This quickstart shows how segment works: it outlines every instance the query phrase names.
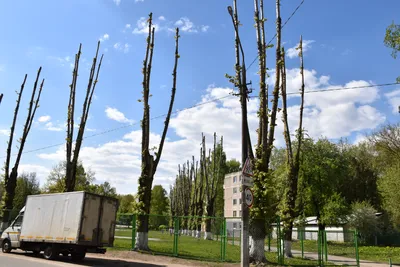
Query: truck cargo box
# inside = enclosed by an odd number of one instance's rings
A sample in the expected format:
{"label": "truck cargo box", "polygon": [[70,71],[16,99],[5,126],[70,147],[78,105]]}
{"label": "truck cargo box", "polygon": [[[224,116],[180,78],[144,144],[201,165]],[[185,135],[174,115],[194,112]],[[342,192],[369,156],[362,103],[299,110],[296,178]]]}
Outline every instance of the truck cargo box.
{"label": "truck cargo box", "polygon": [[113,246],[116,221],[116,216],[118,208],[118,200],[113,198],[101,196],[85,192],[71,192],[55,194],[35,195],[28,196],[26,204],[20,238],[20,242],[36,242],[59,243],[66,243],[89,246],[105,247],[109,247]]}

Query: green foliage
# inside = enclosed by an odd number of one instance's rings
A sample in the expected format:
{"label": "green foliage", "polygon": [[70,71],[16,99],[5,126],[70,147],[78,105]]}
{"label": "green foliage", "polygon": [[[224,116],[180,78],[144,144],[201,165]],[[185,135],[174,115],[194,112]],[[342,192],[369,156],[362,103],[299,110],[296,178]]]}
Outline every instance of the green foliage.
{"label": "green foliage", "polygon": [[104,183],[100,184],[92,184],[88,186],[87,191],[88,192],[100,195],[111,197],[117,197],[116,189],[115,188],[111,186],[109,182],[105,181]]}
{"label": "green foliage", "polygon": [[320,224],[325,225],[329,225],[338,226],[347,222],[347,220],[349,212],[349,208],[345,200],[339,193],[335,192],[326,200],[320,212],[321,213],[319,221]]}
{"label": "green foliage", "polygon": [[365,201],[363,202],[356,202],[352,204],[352,211],[349,217],[349,225],[354,229],[358,230],[361,235],[361,242],[366,243],[368,239],[380,233],[381,231],[381,225],[380,221],[376,215],[377,211],[370,203]]}
{"label": "green foliage", "polygon": [[235,159],[233,159],[226,161],[225,175],[226,174],[227,174],[240,171],[241,169],[240,164],[241,166],[241,163]]}
{"label": "green foliage", "polygon": [[[398,24],[394,24],[394,22],[392,22],[392,24],[387,27],[385,36],[384,41],[385,46],[386,46],[391,49],[392,49],[392,57],[396,59],[397,55],[397,54],[400,50],[400,25]],[[397,82],[400,83],[400,75],[397,79]]]}
{"label": "green foliage", "polygon": [[[82,163],[78,163],[76,175],[76,180],[75,191],[83,191],[106,196],[115,197],[117,196],[115,188],[111,186],[109,182],[105,182],[101,184],[94,184],[95,180],[95,174],[92,170],[85,171]],[[53,168],[48,177],[44,189],[44,193],[57,193],[64,192],[65,186],[65,177],[66,163],[65,161],[58,164]]]}
{"label": "green foliage", "polygon": [[400,158],[397,163],[393,163],[393,165],[388,167],[384,172],[378,183],[379,190],[381,194],[384,209],[391,215],[391,219],[396,228],[400,228],[400,168]]}
{"label": "green foliage", "polygon": [[345,202],[340,194],[341,190],[346,184],[347,165],[337,146],[326,139],[321,139],[315,142],[311,139],[306,139],[303,146],[302,161],[300,172],[300,183],[299,194],[303,199],[303,207],[299,207],[302,212],[307,216],[317,216],[321,224],[335,223],[335,217],[340,218],[341,212],[345,211]]}
{"label": "green foliage", "polygon": [[391,49],[392,49],[392,55],[395,59],[397,56],[397,54],[400,50],[400,25],[396,24],[395,25],[393,21],[392,24],[387,27],[385,36],[384,41],[385,46],[386,46]]}
{"label": "green foliage", "polygon": [[[51,171],[48,177],[44,188],[44,192],[49,193],[57,193],[64,192],[65,186],[65,178],[66,162],[64,161],[55,166]],[[76,182],[75,191],[84,191],[88,190],[91,184],[95,181],[94,172],[90,171],[86,172],[81,162],[77,166],[76,178]]]}
{"label": "green foliage", "polygon": [[[152,229],[158,229],[160,225],[164,225],[168,224],[168,211],[169,203],[166,190],[160,185],[155,185],[152,190],[151,197],[150,214],[152,214],[149,219],[149,225],[150,223]],[[158,215],[162,215],[163,216],[158,216]]]}
{"label": "green foliage", "polygon": [[133,213],[135,209],[135,199],[133,195],[129,194],[125,195],[118,195],[117,197],[119,200],[119,208],[118,212],[121,213]]}
{"label": "green foliage", "polygon": [[36,177],[36,173],[23,173],[17,178],[17,182],[14,199],[13,202],[13,207],[14,209],[19,211],[21,209],[25,206],[26,199],[28,195],[33,195],[40,194],[39,182]]}

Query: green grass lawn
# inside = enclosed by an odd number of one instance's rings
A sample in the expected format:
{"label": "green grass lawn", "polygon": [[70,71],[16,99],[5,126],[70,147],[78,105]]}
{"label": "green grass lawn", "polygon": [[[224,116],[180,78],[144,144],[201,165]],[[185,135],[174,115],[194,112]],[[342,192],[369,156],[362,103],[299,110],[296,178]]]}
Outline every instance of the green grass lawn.
{"label": "green grass lawn", "polygon": [[[371,261],[388,263],[391,257],[393,264],[397,263],[398,265],[400,262],[400,247],[387,247],[369,246],[365,246],[359,245],[359,256],[361,260],[367,260]],[[355,244],[351,242],[347,243],[337,242],[328,242],[328,254],[330,255],[341,256],[355,259],[356,255],[354,245]],[[317,253],[318,251],[317,240],[304,240],[304,252],[313,252]],[[301,251],[301,241],[293,241],[292,245],[292,249]],[[271,240],[271,247],[276,247],[276,240]]]}
{"label": "green grass lawn", "polygon": [[[209,261],[214,261],[216,262],[221,260],[221,241],[214,241],[194,238],[189,236],[179,236],[178,251],[179,257]],[[159,231],[149,231],[149,238],[153,238],[158,240],[149,240],[149,246],[154,254],[173,255],[173,234],[171,237],[167,231],[163,234]],[[228,241],[226,249],[226,255],[225,260],[228,262],[240,262],[240,246],[230,244]],[[114,248],[110,248],[113,250],[131,250],[131,239],[120,239],[116,238],[114,242]],[[289,260],[285,259],[285,264],[294,266],[297,265],[316,265],[317,261],[303,260],[299,258],[294,258]],[[277,253],[268,252],[266,255],[267,259],[272,263],[277,263]],[[116,230],[116,236],[131,236],[131,231],[125,230]]]}

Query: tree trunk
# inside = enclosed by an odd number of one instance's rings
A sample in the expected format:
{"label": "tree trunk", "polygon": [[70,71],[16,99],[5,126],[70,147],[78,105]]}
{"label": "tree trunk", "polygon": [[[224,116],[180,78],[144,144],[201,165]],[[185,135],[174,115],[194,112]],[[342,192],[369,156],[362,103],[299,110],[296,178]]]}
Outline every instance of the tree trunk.
{"label": "tree trunk", "polygon": [[[206,218],[206,231],[204,239],[207,240],[212,240],[212,219],[210,218]],[[214,214],[214,203],[208,203],[207,212],[208,216],[210,216],[210,214]]]}
{"label": "tree trunk", "polygon": [[142,206],[140,210],[142,214],[138,216],[138,225],[136,242],[134,250],[139,251],[149,251],[148,242],[149,220],[150,208],[152,184],[154,176],[153,165],[153,157],[148,154],[144,156],[145,163],[141,165],[143,166],[142,175],[139,179],[139,183],[140,185],[138,195],[138,201]]}
{"label": "tree trunk", "polygon": [[265,220],[261,219],[252,219],[251,222],[250,227],[249,246],[250,250],[249,254],[250,258],[250,262],[256,263],[257,264],[259,263],[263,263],[267,262],[265,255],[265,245],[266,229]]}

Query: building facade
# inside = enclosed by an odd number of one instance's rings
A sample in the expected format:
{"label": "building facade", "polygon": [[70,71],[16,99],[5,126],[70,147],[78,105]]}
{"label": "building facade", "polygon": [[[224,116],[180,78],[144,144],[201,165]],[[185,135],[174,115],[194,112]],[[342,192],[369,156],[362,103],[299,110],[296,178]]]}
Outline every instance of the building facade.
{"label": "building facade", "polygon": [[241,204],[242,202],[240,188],[242,180],[242,176],[241,172],[236,172],[225,175],[224,184],[224,215],[227,219],[226,222],[226,226],[228,235],[234,234],[237,235],[241,228],[241,215],[242,217]]}

